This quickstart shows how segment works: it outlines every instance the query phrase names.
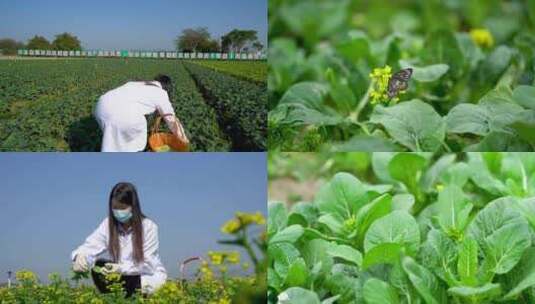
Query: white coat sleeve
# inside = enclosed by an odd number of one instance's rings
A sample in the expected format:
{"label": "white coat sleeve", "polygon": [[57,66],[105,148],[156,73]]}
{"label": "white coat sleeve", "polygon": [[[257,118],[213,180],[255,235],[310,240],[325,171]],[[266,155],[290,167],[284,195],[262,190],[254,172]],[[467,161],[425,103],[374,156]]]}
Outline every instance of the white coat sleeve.
{"label": "white coat sleeve", "polygon": [[158,228],[156,224],[151,224],[149,230],[148,228],[144,237],[144,261],[139,268],[140,270],[142,290],[147,293],[152,293],[159,287],[164,284],[167,278],[167,273],[161,262],[159,255],[159,249]]}
{"label": "white coat sleeve", "polygon": [[161,115],[168,114],[176,115],[175,114],[175,112],[170,100],[170,99],[166,91],[160,90],[156,97],[156,107],[158,111]]}
{"label": "white coat sleeve", "polygon": [[71,259],[74,260],[77,254],[85,254],[94,258],[106,250],[107,250],[108,234],[108,220],[106,217],[101,223],[95,231],[88,236],[83,244],[81,245],[71,253]]}

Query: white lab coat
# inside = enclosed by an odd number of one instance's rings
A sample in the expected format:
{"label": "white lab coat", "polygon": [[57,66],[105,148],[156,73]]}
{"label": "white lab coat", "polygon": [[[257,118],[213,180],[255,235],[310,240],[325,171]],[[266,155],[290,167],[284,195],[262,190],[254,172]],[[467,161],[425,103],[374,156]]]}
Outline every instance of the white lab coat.
{"label": "white lab coat", "polygon": [[[144,255],[144,261],[137,265],[133,261],[133,253],[132,238],[133,234],[131,230],[125,233],[120,233],[119,236],[120,249],[119,270],[122,274],[129,275],[140,275],[141,281],[142,292],[147,293],[152,293],[166,282],[167,277],[167,273],[160,259],[159,254],[158,226],[151,220],[147,218],[142,221],[144,237],[143,245]],[[108,218],[105,218],[95,231],[87,237],[84,243],[71,253],[71,258],[74,262],[76,255],[82,253],[90,257],[94,261],[98,256],[107,252],[109,236]]]}
{"label": "white lab coat", "polygon": [[106,93],[100,97],[94,111],[94,115],[102,130],[103,134],[101,149],[102,152],[136,152],[144,150],[147,144],[147,123],[145,115],[158,111],[162,114],[175,114],[168,95],[166,91],[162,89],[161,84],[157,81],[152,81],[156,86],[148,85],[143,82],[129,82],[121,86]]}

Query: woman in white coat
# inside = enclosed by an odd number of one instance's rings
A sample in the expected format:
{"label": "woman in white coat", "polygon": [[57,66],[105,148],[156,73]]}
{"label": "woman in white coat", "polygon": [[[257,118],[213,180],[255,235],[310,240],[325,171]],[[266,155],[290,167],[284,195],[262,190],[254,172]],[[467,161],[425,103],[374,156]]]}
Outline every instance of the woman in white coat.
{"label": "woman in white coat", "polygon": [[[132,295],[138,289],[145,294],[153,293],[159,287],[164,284],[167,278],[167,274],[159,256],[158,226],[142,213],[136,189],[131,183],[119,183],[113,187],[109,199],[109,214],[92,234],[88,236],[84,243],[72,252],[73,270],[77,272],[84,272],[91,270],[93,281],[100,292],[104,293],[109,292],[104,275],[115,272],[121,274],[121,281],[128,297]],[[102,273],[95,272],[93,266],[101,266]],[[112,259],[102,259],[102,255],[107,253]]]}
{"label": "woman in white coat", "polygon": [[131,81],[106,93],[99,98],[94,111],[94,115],[101,128],[103,135],[101,147],[101,152],[136,152],[143,151],[147,144],[147,122],[145,115],[156,112],[163,117],[172,133],[183,142],[189,142],[182,125],[176,116],[170,100],[172,93],[172,81],[170,77],[165,75],[157,75],[153,81]]}

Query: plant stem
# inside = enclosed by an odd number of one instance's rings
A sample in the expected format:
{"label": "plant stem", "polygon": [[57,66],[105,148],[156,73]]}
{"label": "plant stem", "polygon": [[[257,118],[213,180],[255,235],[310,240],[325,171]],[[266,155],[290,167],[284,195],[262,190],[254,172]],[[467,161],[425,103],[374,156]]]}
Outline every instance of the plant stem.
{"label": "plant stem", "polygon": [[258,259],[248,240],[247,239],[246,229],[243,229],[242,234],[243,232],[242,238],[243,236],[243,246],[246,250],[249,255],[255,266],[255,269],[258,265]]}
{"label": "plant stem", "polygon": [[369,102],[369,96],[374,86],[375,82],[376,81],[372,80],[365,94],[361,99],[358,104],[356,110],[349,115],[349,117],[350,121],[360,125],[359,122],[359,116],[361,112]]}

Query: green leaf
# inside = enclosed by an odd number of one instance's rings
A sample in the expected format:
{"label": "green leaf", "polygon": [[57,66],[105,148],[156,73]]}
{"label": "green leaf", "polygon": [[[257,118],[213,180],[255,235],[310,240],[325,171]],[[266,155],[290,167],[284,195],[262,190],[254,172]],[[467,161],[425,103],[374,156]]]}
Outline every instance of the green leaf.
{"label": "green leaf", "polygon": [[420,234],[416,220],[409,214],[405,211],[394,211],[389,214],[373,222],[366,234],[364,242],[364,247],[366,253],[378,245],[385,243],[397,243],[404,246],[409,254],[414,254],[418,251],[418,247],[420,243]]}
{"label": "green leaf", "polygon": [[291,287],[278,295],[278,304],[320,304],[320,300],[318,296],[315,292],[298,287]]}
{"label": "green leaf", "polygon": [[327,254],[327,250],[331,247],[331,243],[322,239],[314,239],[307,242],[303,247],[301,251],[304,259],[310,269],[317,266],[315,265],[319,265],[318,273],[324,274],[330,271],[333,264],[333,260],[331,256]]}
{"label": "green leaf", "polygon": [[284,285],[289,286],[299,286],[304,287],[308,279],[308,269],[304,260],[299,257],[289,265],[289,266]]}
{"label": "green leaf", "polygon": [[448,133],[469,133],[479,135],[485,135],[489,133],[489,121],[491,118],[485,107],[473,104],[464,103],[458,105],[451,109],[446,118],[447,129]]}
{"label": "green leaf", "polygon": [[412,258],[406,256],[403,260],[402,265],[403,269],[414,287],[427,304],[435,304],[446,303],[445,297],[445,291],[436,278],[432,273],[424,267],[415,262]]}
{"label": "green leaf", "polygon": [[332,213],[337,215],[342,218],[348,219],[363,205],[367,202],[369,198],[367,188],[355,177],[348,173],[337,173],[329,182],[323,185],[316,195],[314,202],[318,208],[322,213]]}
{"label": "green leaf", "polygon": [[507,190],[504,184],[490,172],[487,166],[482,157],[480,153],[468,153],[469,158],[468,163],[470,178],[474,184],[488,192],[496,196],[505,194]]}
{"label": "green leaf", "polygon": [[389,171],[388,166],[391,160],[397,153],[387,152],[377,152],[372,154],[372,168],[375,175],[380,181],[385,182],[390,182],[388,183],[395,181],[391,177]]}
{"label": "green leaf", "polygon": [[453,185],[449,185],[444,190],[439,193],[438,200],[438,220],[441,227],[447,234],[451,234],[461,236],[465,227],[468,223],[470,212],[472,209],[472,204],[466,202],[465,195],[460,187]]}
{"label": "green leaf", "polygon": [[423,170],[427,163],[425,158],[417,154],[411,153],[399,153],[392,158],[388,166],[389,171],[389,175],[395,180],[402,182],[413,195],[418,199],[420,199],[419,179]]}
{"label": "green leaf", "polygon": [[356,249],[347,245],[342,245],[332,244],[327,250],[327,254],[333,257],[338,258],[351,263],[359,267],[362,265],[362,254]]}
{"label": "green leaf", "polygon": [[504,297],[504,299],[509,300],[515,299],[522,292],[526,289],[535,285],[535,248],[533,247],[526,250],[522,258],[515,268],[512,271],[517,279],[513,283],[515,287],[510,290]]}
{"label": "green leaf", "polygon": [[349,60],[354,63],[358,63],[359,60],[369,58],[370,54],[370,49],[369,40],[367,36],[362,32],[352,31],[349,38],[344,40],[340,42],[336,45],[336,50],[342,55]]}
{"label": "green leaf", "polygon": [[395,210],[404,210],[408,212],[411,210],[415,202],[415,197],[411,194],[396,194],[392,199],[392,209]]}
{"label": "green leaf", "polygon": [[476,277],[478,269],[478,246],[476,241],[469,238],[463,240],[460,246],[458,263],[457,264],[457,272],[459,275],[462,283],[469,286],[474,286],[478,283]]}
{"label": "green leaf", "polygon": [[425,265],[450,285],[456,285],[457,283],[451,272],[458,258],[458,254],[456,246],[453,240],[451,240],[442,230],[432,229],[428,232],[426,241],[422,245],[420,252],[421,261]]}
{"label": "green leaf", "polygon": [[290,267],[296,260],[300,258],[300,253],[292,244],[288,243],[276,243],[278,244],[273,244],[268,247],[268,254],[269,258],[273,261],[273,267],[278,276],[284,281],[288,273]]}
{"label": "green leaf", "polygon": [[452,295],[470,300],[476,303],[480,303],[482,301],[486,299],[492,299],[498,297],[501,293],[501,288],[500,284],[488,283],[484,285],[476,287],[467,286],[463,286],[453,287],[448,289],[448,293]]}
{"label": "green leaf", "polygon": [[363,289],[363,293],[366,303],[371,304],[395,304],[400,303],[396,290],[386,282],[375,278],[371,278],[365,282]]}
{"label": "green leaf", "polygon": [[446,64],[450,67],[452,75],[456,77],[461,74],[464,63],[464,57],[458,42],[451,30],[441,30],[430,32],[425,42],[425,47],[424,58],[426,59],[426,63],[431,64],[441,63]]}
{"label": "green leaf", "polygon": [[392,207],[392,197],[388,194],[384,194],[376,199],[360,208],[357,213],[356,218],[356,224],[358,228],[358,243],[361,244],[364,239],[366,233],[368,229],[374,221],[386,215],[391,211]]}
{"label": "green leaf", "polygon": [[269,116],[270,120],[273,116],[278,116],[278,121],[275,123],[298,126],[303,125],[337,125],[343,122],[343,118],[333,111],[327,113],[325,109],[319,109],[311,108],[303,104],[279,104],[275,109],[269,112]]}
{"label": "green leaf", "polygon": [[295,242],[303,235],[304,231],[303,227],[299,225],[292,225],[290,226],[285,228],[276,233],[269,241],[269,244],[273,244],[281,242],[286,242],[293,243]]}
{"label": "green leaf", "polygon": [[421,182],[421,186],[423,190],[428,192],[432,190],[434,186],[443,172],[452,166],[455,162],[456,158],[456,154],[448,154],[441,157],[428,169],[422,177]]}
{"label": "green leaf", "polygon": [[306,106],[307,108],[314,109],[320,111],[322,108],[323,101],[328,91],[327,87],[321,83],[315,82],[303,82],[296,84],[289,88],[280,100],[279,104],[300,104]]}
{"label": "green leaf", "polygon": [[513,198],[505,197],[493,201],[478,213],[468,227],[468,235],[477,241],[484,254],[484,265],[490,273],[499,274],[504,274],[511,270],[518,262],[521,258],[524,252],[531,244],[531,237],[528,223],[516,208],[514,208],[515,202]]}
{"label": "green leaf", "polygon": [[513,90],[513,95],[512,97],[514,101],[526,108],[530,109],[535,110],[535,86],[520,85]]}
{"label": "green leaf", "polygon": [[286,227],[287,219],[287,214],[286,209],[284,204],[280,202],[271,202],[267,205],[269,206],[268,215],[268,236],[274,235],[278,231]]}
{"label": "green leaf", "polygon": [[343,223],[343,218],[337,214],[332,213],[328,213],[319,217],[317,222],[324,225],[335,234],[340,234],[342,233]]}
{"label": "green leaf", "polygon": [[349,140],[345,142],[335,144],[329,143],[333,152],[350,152],[357,151],[370,152],[381,151],[385,152],[390,151],[400,151],[400,147],[396,145],[390,140],[372,136],[362,135],[358,135],[353,137]]}
{"label": "green leaf", "polygon": [[398,142],[413,151],[437,151],[441,146],[445,136],[445,123],[441,116],[428,104],[416,99],[411,101],[401,103],[391,107],[385,107],[381,105],[375,107],[370,119],[372,123],[380,124],[384,126],[391,137]]}
{"label": "green leaf", "polygon": [[464,187],[470,176],[470,171],[469,167],[466,163],[462,162],[458,162],[450,166],[441,174],[440,179],[445,185],[455,185],[461,188]]}
{"label": "green leaf", "polygon": [[310,225],[315,222],[318,216],[318,211],[314,205],[307,202],[300,202],[295,204],[291,206],[291,211],[288,216],[288,225],[299,224],[306,227]]}
{"label": "green leaf", "polygon": [[492,132],[512,132],[508,125],[516,121],[521,114],[525,111],[522,107],[512,102],[509,96],[497,95],[501,93],[495,92],[489,92],[478,105],[470,104],[460,104],[451,109],[446,117],[446,121],[448,133],[469,133],[479,135],[486,135]]}
{"label": "green leaf", "polygon": [[415,66],[408,61],[404,60],[400,60],[399,63],[401,68],[404,69],[408,68],[412,68],[413,70],[412,78],[420,82],[432,82],[437,80],[443,76],[449,70],[449,66],[446,64],[437,64],[420,67]]}
{"label": "green leaf", "polygon": [[395,243],[381,243],[370,250],[366,253],[363,260],[362,267],[365,269],[377,264],[394,264],[398,262],[402,253],[402,245]]}
{"label": "green leaf", "polygon": [[[534,149],[527,143],[518,137],[520,136],[511,133],[501,132],[491,132],[486,136],[477,144],[470,146],[465,147],[464,151],[475,151],[488,152],[492,151],[499,152],[512,152],[527,151],[531,151]],[[508,127],[511,131],[522,132],[526,130],[524,125],[520,124],[516,126],[516,122],[514,125]],[[532,134],[523,134],[528,136],[528,140],[532,138]]]}
{"label": "green leaf", "polygon": [[331,68],[329,68],[326,73],[326,77],[330,83],[330,88],[329,93],[332,99],[336,105],[336,108],[340,110],[345,115],[349,114],[356,105],[357,101],[355,96],[353,92],[349,86],[347,79],[338,77],[336,76]]}

